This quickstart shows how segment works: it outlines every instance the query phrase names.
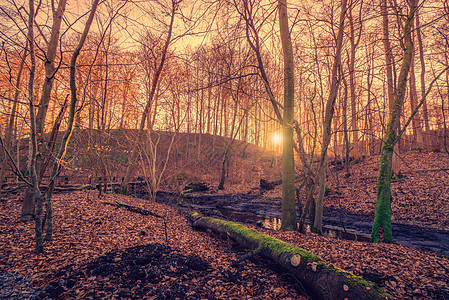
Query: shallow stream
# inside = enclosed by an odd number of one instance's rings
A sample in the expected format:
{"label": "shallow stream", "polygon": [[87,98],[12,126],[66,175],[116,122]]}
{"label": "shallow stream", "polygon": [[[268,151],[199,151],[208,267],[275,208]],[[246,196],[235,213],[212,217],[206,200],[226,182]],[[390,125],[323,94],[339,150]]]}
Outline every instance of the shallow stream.
{"label": "shallow stream", "polygon": [[[188,194],[181,196],[173,196],[173,193],[165,193],[161,192],[158,196],[158,201],[174,203],[178,205],[188,207],[207,215],[220,217],[243,223],[254,224],[270,229],[276,230],[280,228],[281,220],[281,211],[279,203],[279,199],[261,199],[260,196],[248,194]],[[323,234],[330,237],[352,240],[365,241],[369,241],[374,215],[354,214],[340,210],[329,208],[325,208],[323,218]],[[393,236],[394,236],[396,243],[428,251],[436,252],[444,255],[449,256],[449,231],[438,230],[419,226],[399,223],[392,223]],[[146,198],[145,193],[139,193],[135,196],[142,198]],[[307,229],[310,230],[310,224]]]}

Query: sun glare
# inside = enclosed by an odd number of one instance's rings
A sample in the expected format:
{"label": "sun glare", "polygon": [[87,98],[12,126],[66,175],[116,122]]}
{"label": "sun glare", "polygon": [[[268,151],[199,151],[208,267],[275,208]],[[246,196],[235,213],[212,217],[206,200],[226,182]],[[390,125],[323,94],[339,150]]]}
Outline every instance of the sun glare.
{"label": "sun glare", "polygon": [[272,138],[272,143],[275,145],[280,145],[282,142],[282,134],[278,132],[274,132],[276,133],[273,133]]}

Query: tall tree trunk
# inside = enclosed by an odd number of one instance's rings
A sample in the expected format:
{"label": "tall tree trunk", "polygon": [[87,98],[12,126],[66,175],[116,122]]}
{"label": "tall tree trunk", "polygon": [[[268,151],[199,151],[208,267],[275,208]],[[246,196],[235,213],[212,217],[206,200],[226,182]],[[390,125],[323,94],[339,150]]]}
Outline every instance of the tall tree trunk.
{"label": "tall tree trunk", "polygon": [[[36,117],[36,123],[38,150],[36,160],[36,169],[39,181],[40,177],[40,174],[45,172],[45,170],[41,170],[43,162],[42,159],[42,153],[46,153],[46,143],[44,134],[46,117],[50,101],[53,84],[56,71],[54,64],[60,35],[60,29],[67,1],[68,0],[61,0],[58,5],[56,11],[53,11],[53,22],[50,35],[50,39],[47,46],[47,51],[45,55],[45,61],[44,65],[45,73],[45,79],[43,84],[39,107]],[[32,192],[25,192],[24,199],[22,206],[22,214],[21,219],[25,220],[29,219],[31,207],[34,211],[35,201]]]}
{"label": "tall tree trunk", "polygon": [[282,164],[283,168],[282,181],[282,220],[281,229],[297,229],[296,208],[294,179],[295,181],[294,149],[293,133],[294,121],[294,94],[295,90],[294,81],[294,68],[293,53],[289,25],[288,27],[287,0],[278,0],[280,34],[282,43],[284,67],[284,99],[283,124],[283,160]]}
{"label": "tall tree trunk", "polygon": [[[425,69],[426,71],[425,65],[423,45],[419,17],[419,12],[416,12],[415,20],[416,22],[416,33],[418,42],[419,54],[421,66],[421,72],[420,76],[421,86],[421,96],[424,97],[426,92],[425,85]],[[423,104],[424,131],[423,140],[423,145],[429,145],[428,136],[430,129],[429,118],[428,113],[427,102],[426,100]]]}
{"label": "tall tree trunk", "polygon": [[350,175],[350,167],[349,169],[350,164],[349,160],[350,156],[350,147],[348,130],[347,107],[348,90],[346,78],[342,74],[342,78],[344,85],[343,107],[343,113],[344,135],[344,140],[345,166],[345,177],[349,177]]}
{"label": "tall tree trunk", "polygon": [[[411,62],[410,67],[410,104],[411,112],[413,112],[417,105],[418,98],[416,85],[415,72],[415,52],[413,48],[413,53]],[[417,149],[422,149],[423,145],[423,138],[422,134],[421,121],[419,111],[415,116],[412,121],[412,128],[414,144]],[[412,32],[414,27],[412,23]]]}
{"label": "tall tree trunk", "polygon": [[78,111],[76,107],[77,101],[76,74],[76,62],[81,50],[84,45],[85,41],[90,30],[91,25],[98,6],[99,0],[94,0],[92,6],[89,16],[84,28],[82,35],[78,44],[72,55],[70,66],[70,82],[71,100],[67,128],[64,135],[57,155],[53,165],[49,186],[46,196],[46,233],[45,240],[50,241],[52,238],[53,229],[52,196],[56,179],[60,172],[62,167],[61,163],[64,159],[69,141],[71,137],[74,125],[75,118]]}
{"label": "tall tree trunk", "polygon": [[394,243],[392,232],[391,223],[391,204],[392,198],[391,191],[392,161],[394,148],[398,141],[398,130],[397,130],[401,115],[405,96],[407,79],[413,55],[413,46],[411,32],[413,19],[416,8],[416,0],[409,0],[409,13],[404,28],[403,36],[404,40],[404,50],[403,59],[397,84],[393,105],[393,109],[390,115],[381,152],[380,162],[377,185],[377,195],[376,208],[371,237],[371,242],[378,242],[382,241],[381,232],[383,233],[383,241],[389,243]]}
{"label": "tall tree trunk", "polygon": [[44,140],[43,135],[46,117],[49,104],[51,97],[51,93],[55,76],[56,71],[54,64],[55,59],[59,40],[60,36],[60,31],[62,20],[65,10],[67,0],[60,0],[56,11],[53,11],[53,22],[49,40],[48,45],[47,52],[45,56],[45,61],[44,65],[45,69],[45,79],[43,84],[42,91],[39,108],[37,115],[37,133],[40,134],[39,140]]}
{"label": "tall tree trunk", "polygon": [[[243,1],[243,8],[241,11],[237,4],[235,6],[239,13],[246,23],[246,28],[245,26],[247,40],[250,47],[254,52],[257,62],[257,69],[270,102],[275,115],[276,119],[280,124],[285,124],[281,112],[281,106],[275,97],[266,73],[261,53],[260,41],[256,27],[253,21],[253,12],[248,1]],[[297,153],[299,154],[307,180],[308,185],[313,183],[311,167],[307,159],[301,132],[298,122],[293,120],[292,126],[293,126],[296,132],[298,139],[297,145],[293,144],[292,145]],[[269,122],[269,118],[268,114],[264,114],[264,120],[263,125],[264,127],[262,139],[262,145],[267,146],[268,134],[269,130],[268,127],[273,122]],[[294,205],[295,191],[286,193],[293,198],[293,204],[289,203],[289,208]],[[302,224],[306,215],[302,213],[300,225]],[[289,222],[292,222],[294,216],[290,215]],[[288,24],[287,24],[287,32],[282,32],[289,35]],[[311,205],[311,201],[307,201],[308,207]],[[297,227],[296,223],[291,228]],[[285,11],[286,9],[286,5],[284,0]],[[296,221],[296,212],[294,217]],[[278,1],[279,8],[281,6]]]}
{"label": "tall tree trunk", "polygon": [[349,34],[351,49],[350,47],[349,68],[350,93],[351,103],[351,123],[353,150],[353,154],[354,160],[359,160],[361,157],[361,151],[359,143],[359,139],[358,114],[357,106],[356,87],[355,66],[356,52],[356,48],[360,40],[361,35],[359,32],[359,37],[356,42],[354,24],[354,20],[352,12],[354,7],[353,1],[352,0],[348,14],[348,18],[350,30],[350,34]]}
{"label": "tall tree trunk", "polygon": [[323,127],[323,139],[319,165],[317,170],[315,182],[320,182],[319,193],[316,202],[314,226],[313,226],[318,232],[322,232],[323,202],[325,186],[325,180],[322,179],[325,175],[327,164],[327,149],[331,139],[331,128],[334,109],[340,81],[339,78],[339,70],[341,66],[341,52],[343,40],[344,26],[344,20],[346,15],[347,5],[347,0],[342,0],[338,32],[336,44],[335,57],[332,70],[332,80],[328,99],[326,103],[325,112],[325,117]]}
{"label": "tall tree trunk", "polygon": [[30,186],[33,195],[36,200],[35,229],[36,252],[40,254],[43,250],[42,223],[43,197],[39,189],[39,182],[36,167],[36,160],[38,149],[37,139],[36,120],[35,105],[34,86],[36,65],[35,58],[34,24],[35,12],[34,0],[29,0],[28,34],[27,38],[29,43],[30,63],[28,90],[28,99],[30,118],[30,153],[28,158],[29,170]]}
{"label": "tall tree trunk", "polygon": [[[393,110],[395,94],[394,89],[395,87],[393,73],[393,55],[390,42],[389,35],[389,26],[388,13],[387,0],[381,0],[381,12],[383,19],[383,39],[385,56],[386,66],[387,86],[388,96],[389,110],[391,115]],[[399,174],[400,170],[399,149],[398,144],[396,144],[394,150],[392,160],[392,172],[395,174]],[[393,130],[398,130],[398,127]]]}

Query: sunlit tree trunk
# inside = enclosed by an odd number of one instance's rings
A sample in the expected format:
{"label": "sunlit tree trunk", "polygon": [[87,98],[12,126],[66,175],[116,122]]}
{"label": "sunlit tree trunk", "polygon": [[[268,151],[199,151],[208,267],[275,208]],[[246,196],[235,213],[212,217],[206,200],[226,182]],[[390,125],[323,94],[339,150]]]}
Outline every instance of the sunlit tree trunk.
{"label": "sunlit tree trunk", "polygon": [[283,122],[283,147],[282,164],[283,168],[282,181],[282,220],[281,229],[296,229],[297,225],[294,181],[295,177],[293,129],[294,125],[294,98],[295,86],[293,53],[289,25],[288,27],[287,0],[278,0],[280,34],[282,43],[284,67],[284,99]]}
{"label": "sunlit tree trunk", "polygon": [[82,35],[78,44],[72,55],[70,65],[70,83],[71,99],[67,127],[53,165],[52,172],[50,178],[49,187],[46,193],[46,233],[45,240],[49,241],[52,239],[53,227],[52,198],[53,191],[56,179],[60,172],[62,167],[61,162],[64,160],[68,144],[70,140],[74,126],[75,117],[78,112],[76,107],[77,103],[76,73],[76,62],[78,57],[87,37],[99,2],[99,0],[94,0],[92,6],[89,16],[84,28]]}
{"label": "sunlit tree trunk", "polygon": [[416,8],[416,0],[409,0],[409,13],[404,28],[403,36],[404,40],[404,50],[402,63],[395,91],[393,106],[390,115],[381,151],[380,162],[377,185],[377,195],[376,208],[371,237],[371,242],[378,242],[383,241],[389,243],[394,243],[391,225],[391,203],[392,199],[391,190],[392,166],[392,161],[394,148],[398,141],[398,128],[405,96],[407,79],[413,55],[413,50],[412,35],[411,31],[413,19]]}
{"label": "sunlit tree trunk", "polygon": [[[67,1],[68,0],[60,0],[57,9],[53,13],[53,22],[49,40],[47,52],[45,56],[45,78],[42,90],[39,109],[37,115],[37,120],[36,118],[38,134],[42,134],[44,131],[45,121],[49,104],[51,97],[51,93],[53,85],[55,75],[56,71],[54,64],[59,40],[60,36],[60,29]],[[42,135],[38,140],[43,140]]]}
{"label": "sunlit tree trunk", "polygon": [[[43,169],[41,173],[42,163],[42,153],[45,153],[46,143],[44,135],[45,129],[45,123],[53,85],[56,70],[54,65],[60,34],[60,29],[64,13],[67,0],[61,0],[58,5],[57,9],[53,13],[53,22],[45,56],[45,61],[44,65],[45,69],[45,79],[42,88],[42,92],[38,111],[36,115],[36,129],[38,148],[36,160],[36,169],[38,178],[40,174],[46,172]],[[24,199],[22,207],[21,219],[26,221],[32,217],[35,204],[35,200],[31,191],[26,191],[24,195]]]}
{"label": "sunlit tree trunk", "polygon": [[[239,6],[235,4],[235,6],[239,13],[246,23],[246,37],[251,49],[253,50],[257,61],[257,69],[263,85],[265,89],[276,119],[281,124],[285,124],[283,118],[281,111],[281,106],[275,97],[266,73],[264,63],[261,54],[260,40],[258,34],[258,30],[255,25],[253,19],[253,12],[251,6],[254,4],[249,1],[243,1],[243,7],[241,11]],[[297,145],[293,144],[291,145],[300,156],[305,172],[305,174],[311,174],[310,165],[307,161],[301,131],[297,122],[293,120],[291,124],[297,133],[298,139]],[[270,125],[274,123],[270,121],[268,114],[264,114],[263,127],[262,146],[268,147],[268,134]],[[293,198],[293,203],[288,203],[288,208],[295,207],[295,192],[293,188],[292,193],[288,192],[289,196]],[[296,222],[289,227],[294,229],[297,225]],[[305,176],[310,179],[309,183],[313,182],[312,176]],[[289,34],[289,29],[285,32],[283,28],[283,34]],[[288,222],[292,222],[293,218],[293,214],[290,214],[291,218]],[[284,0],[284,5],[286,10],[286,5]],[[278,1],[279,9],[281,5]],[[296,212],[294,215],[296,221]],[[300,219],[303,220],[303,214]]]}

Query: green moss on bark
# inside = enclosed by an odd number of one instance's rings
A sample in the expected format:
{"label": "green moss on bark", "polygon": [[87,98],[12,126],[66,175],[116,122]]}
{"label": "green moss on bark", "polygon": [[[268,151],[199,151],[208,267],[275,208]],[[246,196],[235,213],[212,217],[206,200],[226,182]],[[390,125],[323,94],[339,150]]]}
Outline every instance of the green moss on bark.
{"label": "green moss on bark", "polygon": [[[298,254],[302,257],[301,258],[307,262],[313,262],[322,261],[321,258],[308,251],[298,247],[292,245],[270,236],[261,233],[256,230],[248,228],[240,224],[214,218],[207,217],[203,217],[202,220],[207,223],[211,224],[215,226],[223,228],[232,235],[233,233],[251,241],[256,241],[263,247],[267,247],[271,251],[279,255],[286,253],[292,254],[291,256]],[[201,215],[195,212],[191,216],[196,219]]]}
{"label": "green moss on bark", "polygon": [[[310,286],[313,293],[319,298],[328,299],[340,298],[381,299],[392,298],[380,289],[375,284],[326,262],[318,256],[308,251],[285,242],[268,235],[263,234],[254,229],[250,229],[238,223],[207,217],[203,217],[197,213],[192,213],[191,218],[197,226],[210,229],[216,232],[227,235],[243,246],[257,252],[261,255],[269,258],[276,262],[293,274],[306,285]],[[294,264],[291,258],[295,258],[299,255],[301,258],[298,264]]]}
{"label": "green moss on bark", "polygon": [[387,147],[384,145],[381,155],[377,187],[377,197],[376,208],[371,237],[371,242],[381,242],[381,228],[383,231],[383,241],[387,243],[394,243],[391,224],[391,203],[392,199],[391,190],[392,163],[393,149],[392,147]]}

